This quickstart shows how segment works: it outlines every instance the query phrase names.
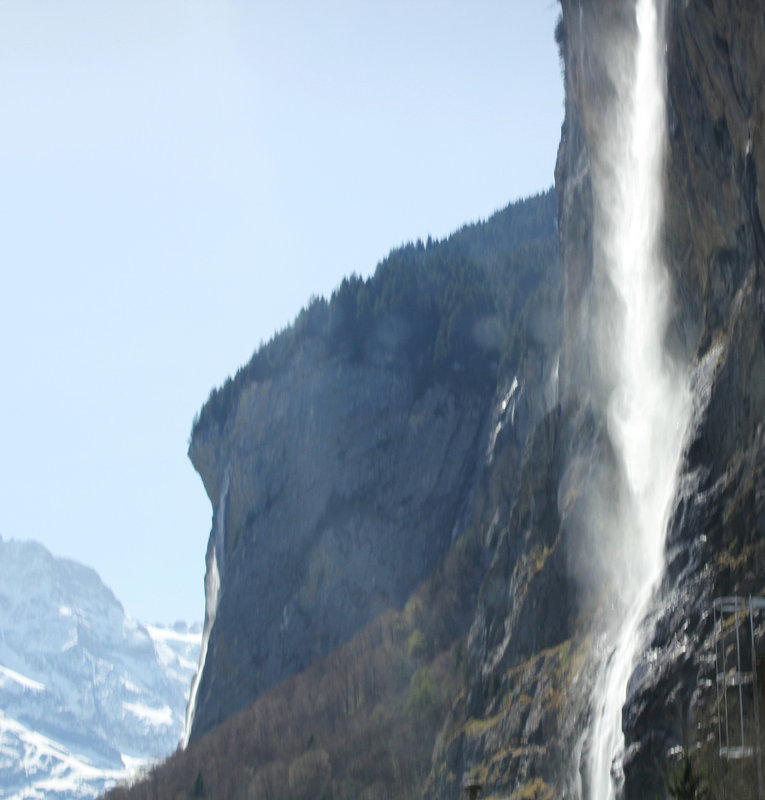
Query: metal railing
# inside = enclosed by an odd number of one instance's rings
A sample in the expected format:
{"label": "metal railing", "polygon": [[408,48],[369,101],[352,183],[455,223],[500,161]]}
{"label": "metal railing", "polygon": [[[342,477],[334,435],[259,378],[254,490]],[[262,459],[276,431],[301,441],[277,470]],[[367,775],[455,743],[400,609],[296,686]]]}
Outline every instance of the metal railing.
{"label": "metal railing", "polygon": [[[713,601],[717,714],[720,758],[733,759],[756,758],[759,800],[764,800],[763,789],[762,758],[760,723],[757,646],[755,630],[755,613],[765,613],[765,598],[735,596],[718,598]],[[747,741],[744,708],[751,703],[754,724],[754,738]],[[751,671],[747,662],[747,650],[749,650]]]}

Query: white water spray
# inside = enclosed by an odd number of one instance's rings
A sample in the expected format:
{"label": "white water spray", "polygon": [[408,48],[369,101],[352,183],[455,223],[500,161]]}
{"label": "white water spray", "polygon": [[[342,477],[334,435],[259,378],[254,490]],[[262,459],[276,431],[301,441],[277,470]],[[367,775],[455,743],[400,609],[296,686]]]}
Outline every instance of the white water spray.
{"label": "white water spray", "polygon": [[616,316],[610,319],[609,341],[599,343],[611,356],[612,391],[608,408],[608,428],[621,465],[623,489],[616,501],[617,530],[612,533],[618,542],[612,564],[611,589],[616,597],[615,618],[618,624],[607,642],[604,662],[594,695],[585,781],[590,800],[611,800],[619,795],[623,779],[621,766],[624,744],[621,722],[628,682],[638,655],[646,646],[644,624],[663,571],[666,532],[690,406],[687,379],[664,352],[670,290],[667,272],[661,261],[660,233],[663,215],[663,172],[666,131],[664,50],[662,15],[655,7],[661,0],[638,0],[636,8],[638,32],[634,63],[621,75],[619,109],[606,143],[608,166],[600,185],[603,214],[598,232],[608,275],[618,296]]}
{"label": "white water spray", "polygon": [[213,539],[209,553],[209,560],[205,577],[205,599],[206,605],[205,620],[200,653],[198,669],[192,683],[186,712],[185,729],[182,745],[184,749],[188,746],[196,709],[197,696],[206,658],[211,632],[216,618],[220,589],[220,577],[217,554],[218,549],[223,553],[223,542],[225,535],[225,518],[226,506],[230,484],[230,465],[226,468],[218,511],[218,515],[214,526]]}

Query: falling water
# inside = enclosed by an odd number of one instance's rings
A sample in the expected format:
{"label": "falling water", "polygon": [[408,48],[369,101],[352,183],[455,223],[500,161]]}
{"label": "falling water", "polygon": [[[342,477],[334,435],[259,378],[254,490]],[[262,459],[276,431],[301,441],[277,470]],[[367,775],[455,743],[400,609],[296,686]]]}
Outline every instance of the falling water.
{"label": "falling water", "polygon": [[665,538],[688,415],[689,395],[685,374],[664,351],[671,286],[661,258],[660,236],[663,212],[663,172],[666,131],[663,15],[656,7],[662,0],[637,0],[637,34],[634,62],[620,75],[620,106],[607,145],[611,149],[602,202],[605,209],[599,232],[607,272],[618,299],[616,316],[610,318],[608,341],[599,343],[611,353],[612,390],[607,411],[608,429],[622,468],[623,490],[615,501],[618,545],[610,579],[615,596],[618,626],[608,641],[606,655],[594,696],[585,779],[589,800],[609,800],[619,795],[623,781],[621,766],[624,744],[621,722],[629,677],[646,642],[643,626],[663,570]]}
{"label": "falling water", "polygon": [[186,711],[185,730],[182,744],[185,749],[188,745],[196,711],[197,695],[205,664],[210,637],[216,617],[220,591],[220,578],[218,554],[223,552],[223,544],[226,526],[225,520],[228,495],[230,484],[230,464],[225,471],[222,492],[217,514],[214,524],[212,540],[209,547],[207,568],[205,578],[205,599],[206,605],[204,626],[198,668],[196,675],[193,679]]}

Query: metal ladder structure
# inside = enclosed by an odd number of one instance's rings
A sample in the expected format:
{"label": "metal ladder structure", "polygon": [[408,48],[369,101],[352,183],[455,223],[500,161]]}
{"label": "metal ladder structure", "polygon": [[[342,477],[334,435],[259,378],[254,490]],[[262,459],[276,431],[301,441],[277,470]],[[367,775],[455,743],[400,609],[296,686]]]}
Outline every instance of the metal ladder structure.
{"label": "metal ladder structure", "polygon": [[[715,668],[719,753],[721,758],[735,760],[754,757],[756,761],[759,800],[765,800],[763,791],[762,756],[760,724],[758,664],[755,630],[755,615],[760,614],[765,616],[765,598],[736,596],[716,598],[713,602],[715,648]],[[748,719],[754,718],[754,737],[746,738],[744,706],[751,706],[751,712],[746,715]]]}

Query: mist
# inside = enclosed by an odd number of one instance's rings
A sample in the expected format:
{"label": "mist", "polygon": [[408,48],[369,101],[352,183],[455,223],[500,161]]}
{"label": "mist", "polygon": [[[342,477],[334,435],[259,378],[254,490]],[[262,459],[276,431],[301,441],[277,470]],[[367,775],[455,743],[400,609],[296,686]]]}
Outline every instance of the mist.
{"label": "mist", "polygon": [[593,249],[594,318],[591,322],[594,412],[605,424],[609,465],[590,475],[584,525],[587,540],[583,552],[601,554],[592,560],[579,559],[578,568],[586,570],[583,582],[602,587],[603,627],[599,644],[600,669],[593,694],[584,777],[584,796],[598,800],[617,797],[623,782],[621,762],[624,747],[621,720],[629,678],[646,643],[646,622],[664,566],[665,538],[690,409],[687,369],[667,353],[665,345],[672,290],[661,250],[666,132],[663,3],[659,0],[638,0],[634,29],[611,35],[604,57],[612,89],[599,148],[593,155],[594,222]]}

